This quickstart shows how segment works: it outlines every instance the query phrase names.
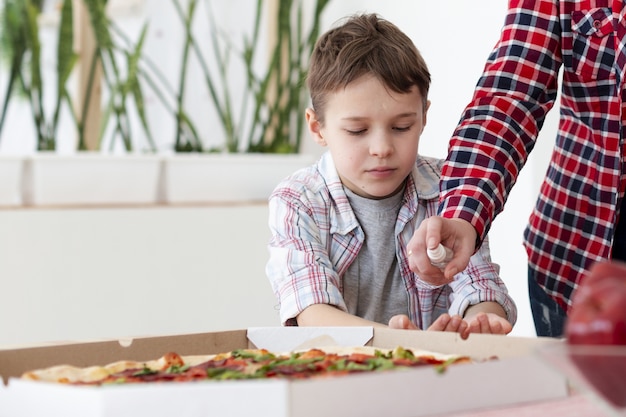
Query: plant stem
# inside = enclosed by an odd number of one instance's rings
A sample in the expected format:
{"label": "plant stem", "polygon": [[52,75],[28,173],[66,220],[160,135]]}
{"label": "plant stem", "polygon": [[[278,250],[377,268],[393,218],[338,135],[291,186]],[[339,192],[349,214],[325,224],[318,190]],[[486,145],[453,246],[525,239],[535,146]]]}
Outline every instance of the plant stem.
{"label": "plant stem", "polygon": [[[184,21],[185,42],[181,62],[181,66],[177,99],[176,135],[175,150],[190,150],[202,152],[202,145],[197,137],[194,144],[187,142],[184,146],[182,142],[184,119],[182,116],[184,104],[184,98],[186,81],[187,69],[189,61],[189,53],[192,43],[191,31],[197,3],[197,0],[190,0],[188,11]],[[186,149],[190,147],[192,149]]]}

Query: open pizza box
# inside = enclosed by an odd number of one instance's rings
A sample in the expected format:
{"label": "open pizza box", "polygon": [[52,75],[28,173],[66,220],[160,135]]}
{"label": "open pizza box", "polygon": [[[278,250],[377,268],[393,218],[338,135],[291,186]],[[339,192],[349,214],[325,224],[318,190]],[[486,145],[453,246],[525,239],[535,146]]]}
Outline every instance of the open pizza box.
{"label": "open pizza box", "polygon": [[[461,340],[455,333],[425,332],[369,328],[290,328],[276,327],[170,336],[76,343],[31,347],[0,349],[0,372],[6,384],[0,390],[0,417],[134,417],[138,416],[165,417],[206,417],[210,416],[233,417],[267,416],[276,417],[314,417],[334,415],[362,417],[373,416],[415,417],[552,399],[568,395],[567,380],[544,364],[533,352],[541,345],[560,342],[551,339],[485,335],[471,335],[468,340]],[[219,353],[241,348],[265,348],[272,351],[281,352],[332,345],[349,347],[367,345],[383,348],[407,347],[449,354],[468,355],[480,362],[450,366],[441,374],[431,367],[422,367],[408,370],[370,373],[302,380],[252,380],[114,385],[110,386],[75,386],[22,380],[18,377],[25,371],[62,364],[81,366],[102,365],[119,360],[151,360],[171,351],[184,355]]]}

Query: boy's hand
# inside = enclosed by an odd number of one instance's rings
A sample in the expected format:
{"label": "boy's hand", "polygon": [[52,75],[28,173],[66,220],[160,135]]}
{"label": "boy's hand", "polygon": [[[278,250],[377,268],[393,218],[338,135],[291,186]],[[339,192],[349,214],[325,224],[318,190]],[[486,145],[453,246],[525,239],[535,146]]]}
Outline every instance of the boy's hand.
{"label": "boy's hand", "polygon": [[[419,275],[420,279],[432,285],[444,285],[452,282],[455,275],[466,268],[470,258],[476,250],[476,240],[477,234],[474,228],[469,222],[459,219],[448,219],[437,216],[433,216],[424,220],[414,234],[407,246],[409,266],[412,271]],[[426,252],[428,248],[433,249],[440,243],[453,250],[454,256],[443,271],[431,264]]]}
{"label": "boy's hand", "polygon": [[393,329],[414,330],[420,330],[416,325],[412,323],[407,315],[397,315],[392,317],[389,321],[388,326]]}
{"label": "boy's hand", "polygon": [[512,329],[512,325],[504,318],[497,314],[480,312],[472,316],[464,318],[458,315],[442,314],[427,330],[458,332],[462,339],[467,339],[471,333],[496,334],[508,334]]}
{"label": "boy's hand", "polygon": [[500,334],[509,334],[512,330],[512,326],[508,320],[494,313],[487,313],[481,312],[471,317],[467,317],[464,319],[468,324],[468,333]]}
{"label": "boy's hand", "polygon": [[[507,334],[511,332],[512,326],[509,321],[497,314],[491,313],[480,312],[472,316],[464,318],[458,315],[443,314],[436,319],[427,330],[432,331],[443,331],[459,333],[462,339],[467,339],[471,333],[496,334]],[[420,330],[409,319],[407,315],[396,315],[389,320],[389,328],[409,330]]]}
{"label": "boy's hand", "polygon": [[440,331],[455,332],[459,333],[462,339],[467,339],[469,336],[469,328],[468,324],[461,316],[457,315],[450,316],[449,314],[443,314],[434,321],[428,329],[430,331]]}
{"label": "boy's hand", "polygon": [[[467,324],[459,315],[451,316],[448,314],[442,314],[427,330],[456,332],[460,330],[463,331],[467,328]],[[412,323],[407,315],[395,315],[389,321],[388,326],[393,329],[412,330],[420,330],[414,323]],[[466,336],[462,338],[468,338]]]}
{"label": "boy's hand", "polygon": [[[441,331],[456,332],[460,333],[462,338],[466,340],[469,335],[468,331],[468,323],[459,315],[450,316],[449,314],[443,314],[438,317],[428,329],[430,331]],[[408,330],[419,330],[419,328],[412,323],[406,315],[396,315],[391,318],[388,324],[390,328]]]}

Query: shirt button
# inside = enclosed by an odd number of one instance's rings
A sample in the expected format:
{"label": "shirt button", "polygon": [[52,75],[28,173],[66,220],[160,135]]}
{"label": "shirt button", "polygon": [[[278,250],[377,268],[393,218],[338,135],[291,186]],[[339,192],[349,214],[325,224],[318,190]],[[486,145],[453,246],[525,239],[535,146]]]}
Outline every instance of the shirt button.
{"label": "shirt button", "polygon": [[599,20],[594,20],[593,25],[595,29],[600,29],[602,25],[602,22]]}

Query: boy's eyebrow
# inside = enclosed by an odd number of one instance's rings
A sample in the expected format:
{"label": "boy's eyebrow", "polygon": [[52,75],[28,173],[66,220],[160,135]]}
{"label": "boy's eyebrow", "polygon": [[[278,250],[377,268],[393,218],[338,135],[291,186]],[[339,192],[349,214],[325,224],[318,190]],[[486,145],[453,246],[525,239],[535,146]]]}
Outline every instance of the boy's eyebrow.
{"label": "boy's eyebrow", "polygon": [[[341,118],[341,120],[350,121],[359,121],[369,119],[369,117],[357,116],[348,116]],[[405,112],[407,113],[402,113],[395,116],[394,118],[401,118],[412,117],[417,116],[418,112]]]}
{"label": "boy's eyebrow", "polygon": [[403,113],[396,116],[398,118],[409,117],[413,116],[417,116],[418,112],[405,112],[407,113]]}
{"label": "boy's eyebrow", "polygon": [[342,118],[341,119],[341,120],[352,121],[358,121],[366,119],[368,119],[367,117],[355,116],[347,116]]}

